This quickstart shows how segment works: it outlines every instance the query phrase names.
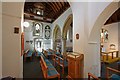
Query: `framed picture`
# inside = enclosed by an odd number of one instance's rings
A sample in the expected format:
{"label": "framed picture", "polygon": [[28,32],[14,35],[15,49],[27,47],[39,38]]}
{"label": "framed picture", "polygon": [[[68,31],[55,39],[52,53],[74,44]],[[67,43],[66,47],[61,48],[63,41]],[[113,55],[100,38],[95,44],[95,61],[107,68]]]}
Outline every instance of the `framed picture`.
{"label": "framed picture", "polygon": [[38,23],[34,22],[33,25],[33,36],[38,36],[42,37],[43,35],[43,24],[42,23]]}
{"label": "framed picture", "polygon": [[19,34],[19,28],[17,27],[14,28],[14,33],[17,34]]}
{"label": "framed picture", "polygon": [[109,30],[103,29],[101,31],[101,43],[103,43],[106,42],[104,43],[108,42],[109,38],[108,31]]}
{"label": "framed picture", "polygon": [[45,39],[50,39],[51,33],[50,25],[49,27],[48,24],[45,28]]}

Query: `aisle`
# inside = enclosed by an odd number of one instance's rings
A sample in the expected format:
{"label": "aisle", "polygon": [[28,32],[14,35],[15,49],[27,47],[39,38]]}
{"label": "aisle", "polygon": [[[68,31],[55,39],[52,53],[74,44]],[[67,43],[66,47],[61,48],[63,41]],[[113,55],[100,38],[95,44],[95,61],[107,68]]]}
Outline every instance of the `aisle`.
{"label": "aisle", "polygon": [[23,77],[26,78],[40,78],[38,79],[43,78],[43,76],[42,71],[40,65],[40,59],[34,56],[33,57],[32,61],[31,62],[29,58],[27,58],[26,62],[23,63]]}
{"label": "aisle", "polygon": [[[27,79],[28,80],[28,78],[31,80],[30,78],[32,78],[32,80],[38,80],[43,79],[43,75],[40,64],[40,58],[38,58],[34,56],[33,57],[32,61],[28,58],[27,57],[26,63],[24,60],[23,67],[23,75],[24,79]],[[61,74],[61,78],[63,78],[63,80],[67,80],[64,78],[66,78],[68,70],[66,66],[65,70],[65,74],[63,76],[62,71],[62,70],[59,66],[55,66],[55,67],[60,74]],[[50,58],[49,60],[53,65],[53,62]]]}

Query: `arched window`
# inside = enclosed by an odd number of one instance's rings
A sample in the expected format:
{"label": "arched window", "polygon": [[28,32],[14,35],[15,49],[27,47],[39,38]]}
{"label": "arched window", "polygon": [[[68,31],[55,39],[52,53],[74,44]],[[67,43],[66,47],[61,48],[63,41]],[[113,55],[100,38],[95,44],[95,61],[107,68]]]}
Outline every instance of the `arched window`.
{"label": "arched window", "polygon": [[49,39],[51,34],[51,31],[50,26],[47,25],[45,28],[45,39]]}
{"label": "arched window", "polygon": [[42,23],[34,23],[34,27],[33,25],[34,29],[33,34],[34,36],[38,36],[42,37],[43,33],[42,27],[43,27]]}

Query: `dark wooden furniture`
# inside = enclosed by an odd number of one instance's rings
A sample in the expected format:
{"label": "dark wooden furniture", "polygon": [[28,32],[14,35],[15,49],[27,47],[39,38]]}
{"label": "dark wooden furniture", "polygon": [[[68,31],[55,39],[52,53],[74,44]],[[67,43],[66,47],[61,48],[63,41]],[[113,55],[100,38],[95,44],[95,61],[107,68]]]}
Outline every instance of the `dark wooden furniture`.
{"label": "dark wooden furniture", "polygon": [[56,63],[60,66],[62,67],[62,72],[64,75],[64,69],[66,66],[67,65],[68,67],[68,63],[66,59],[61,57],[62,56],[55,55],[57,54],[54,54],[53,59],[54,63],[54,67]]}
{"label": "dark wooden furniture", "polygon": [[88,73],[88,80],[91,80],[92,77],[92,80],[101,80],[99,78],[94,75],[90,73]]}
{"label": "dark wooden furniture", "polygon": [[79,79],[85,77],[83,76],[84,72],[83,74],[84,70],[84,56],[85,55],[81,54],[75,52],[71,52],[73,53],[67,55],[68,65],[68,74],[67,78],[75,80],[73,79]]}
{"label": "dark wooden furniture", "polygon": [[[120,71],[109,67],[105,68],[107,69],[106,72],[107,70],[106,75],[107,80],[113,80],[114,79],[115,80],[116,77],[116,80],[119,80],[120,78]],[[109,74],[112,73],[111,75]]]}
{"label": "dark wooden furniture", "polygon": [[[119,56],[119,51],[115,50],[110,50],[112,51],[102,52],[101,51],[102,60],[103,62],[110,63],[114,62],[119,60],[118,54]],[[114,56],[115,53],[116,56]]]}
{"label": "dark wooden furniture", "polygon": [[60,79],[60,75],[54,67],[49,61],[49,60],[42,56],[41,57],[41,61],[40,62],[43,74],[43,75],[45,79],[49,79],[58,77],[58,79]]}
{"label": "dark wooden furniture", "polygon": [[48,52],[46,50],[42,49],[43,54],[47,57],[48,57]]}
{"label": "dark wooden furniture", "polygon": [[48,58],[48,57],[52,57],[53,55],[54,53],[55,55],[55,51],[51,49],[47,49],[47,50],[42,49],[42,53]]}
{"label": "dark wooden furniture", "polygon": [[28,58],[29,57],[32,61],[32,57],[33,51],[28,49],[24,52],[24,60],[25,62],[27,57]]}
{"label": "dark wooden furniture", "polygon": [[118,67],[119,72],[120,70],[120,60],[118,63],[117,61]]}

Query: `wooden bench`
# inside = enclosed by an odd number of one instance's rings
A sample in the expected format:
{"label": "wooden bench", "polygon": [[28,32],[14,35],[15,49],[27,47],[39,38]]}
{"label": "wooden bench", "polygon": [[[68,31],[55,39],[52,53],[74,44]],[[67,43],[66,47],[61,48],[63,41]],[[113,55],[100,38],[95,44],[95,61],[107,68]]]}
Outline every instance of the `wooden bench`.
{"label": "wooden bench", "polygon": [[42,53],[38,51],[35,51],[35,56],[40,57]]}
{"label": "wooden bench", "polygon": [[99,78],[94,75],[90,73],[88,73],[88,80],[91,80],[92,77],[92,80],[101,80]]}
{"label": "wooden bench", "polygon": [[32,56],[33,52],[32,50],[27,49],[24,54],[24,61],[26,61],[26,58],[29,57],[30,57],[31,61],[32,60]]}
{"label": "wooden bench", "polygon": [[[107,69],[106,72],[107,70],[106,75],[107,80],[114,80],[112,79],[116,80],[120,80],[120,71],[109,67],[105,68]],[[115,73],[111,75],[110,76],[110,72],[114,73],[113,72]]]}
{"label": "wooden bench", "polygon": [[47,51],[46,49],[48,57],[53,57],[53,56],[55,52],[55,51],[51,49],[47,49]]}
{"label": "wooden bench", "polygon": [[40,62],[43,74],[44,78],[49,79],[58,77],[58,79],[60,79],[60,75],[54,67],[49,61],[49,60],[42,56],[41,57],[41,61]]}
{"label": "wooden bench", "polygon": [[62,72],[64,75],[64,69],[67,64],[68,67],[68,63],[67,60],[61,57],[56,55],[55,53],[53,59],[54,63],[54,67],[56,62],[59,66],[63,67],[62,68]]}
{"label": "wooden bench", "polygon": [[47,57],[48,57],[48,52],[46,50],[42,49],[42,53]]}

